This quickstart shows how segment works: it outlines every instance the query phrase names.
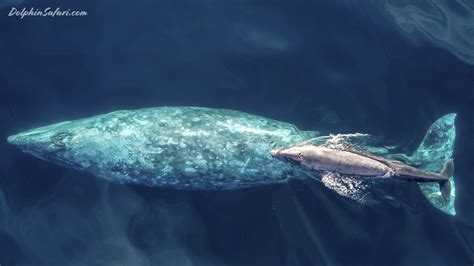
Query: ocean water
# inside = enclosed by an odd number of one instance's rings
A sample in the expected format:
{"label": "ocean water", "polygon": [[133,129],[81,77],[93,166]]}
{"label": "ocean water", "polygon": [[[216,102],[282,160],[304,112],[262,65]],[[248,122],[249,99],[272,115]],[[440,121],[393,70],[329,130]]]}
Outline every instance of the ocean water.
{"label": "ocean water", "polygon": [[[381,1],[184,0],[94,1],[0,0],[0,265],[138,265],[472,265],[474,261],[474,79],[474,4],[471,0]],[[314,180],[294,180],[284,183],[231,191],[191,191],[116,184],[85,173],[36,159],[7,144],[6,137],[24,130],[65,120],[76,119],[123,109],[133,109],[156,106],[196,106],[233,109],[294,124],[303,130],[318,130],[324,134],[361,132],[371,134],[401,152],[409,153],[415,150],[433,121],[445,114],[456,113],[455,172],[456,189],[455,216],[449,215],[432,206],[413,182],[387,184],[383,192],[396,200],[365,205],[341,196]],[[37,16],[16,14],[23,8],[43,11],[46,7],[85,11],[87,16]]]}

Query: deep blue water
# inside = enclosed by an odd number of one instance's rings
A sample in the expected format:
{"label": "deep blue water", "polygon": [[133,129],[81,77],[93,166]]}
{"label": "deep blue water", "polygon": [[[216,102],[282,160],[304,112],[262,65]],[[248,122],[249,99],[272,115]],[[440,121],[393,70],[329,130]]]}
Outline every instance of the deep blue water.
{"label": "deep blue water", "polygon": [[[474,261],[474,139],[474,5],[472,1],[339,1],[201,0],[85,1],[0,0],[0,190],[0,265],[9,265],[472,265]],[[330,191],[317,182],[291,181],[287,184],[221,192],[184,191],[112,184],[89,175],[39,160],[22,153],[5,142],[7,136],[36,126],[118,110],[165,105],[189,105],[235,109],[295,124],[300,128],[328,133],[368,132],[408,151],[415,149],[427,128],[435,119],[449,112],[458,112],[455,154],[456,216],[449,216],[431,206],[414,184],[399,184],[404,194],[400,205],[363,206]],[[86,17],[8,17],[11,7],[44,8],[49,6],[88,11]]]}

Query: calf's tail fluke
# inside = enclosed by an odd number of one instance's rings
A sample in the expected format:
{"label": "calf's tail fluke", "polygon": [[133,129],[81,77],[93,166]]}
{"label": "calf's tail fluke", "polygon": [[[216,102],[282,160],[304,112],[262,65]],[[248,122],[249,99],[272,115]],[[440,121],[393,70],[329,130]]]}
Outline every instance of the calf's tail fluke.
{"label": "calf's tail fluke", "polygon": [[440,174],[443,177],[447,179],[444,181],[439,182],[439,185],[441,193],[444,199],[449,203],[450,199],[451,189],[451,182],[449,179],[453,176],[454,172],[454,163],[452,158],[447,161],[446,161]]}

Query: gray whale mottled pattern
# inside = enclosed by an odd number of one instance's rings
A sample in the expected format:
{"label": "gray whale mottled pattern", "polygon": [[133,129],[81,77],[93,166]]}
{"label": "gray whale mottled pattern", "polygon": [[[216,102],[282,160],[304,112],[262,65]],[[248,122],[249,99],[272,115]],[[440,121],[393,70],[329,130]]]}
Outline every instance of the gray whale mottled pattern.
{"label": "gray whale mottled pattern", "polygon": [[[139,184],[151,186],[201,190],[229,190],[283,182],[291,178],[308,178],[311,174],[284,161],[272,158],[271,150],[276,147],[289,147],[315,138],[333,143],[339,137],[322,136],[316,131],[300,131],[293,125],[237,111],[195,107],[158,107],[138,110],[124,110],[73,121],[68,121],[26,131],[8,138],[8,142],[39,158],[72,168],[85,171],[113,182]],[[387,148],[364,145],[364,149],[382,156],[402,160],[421,169],[438,173],[446,160],[452,157],[455,137],[455,114],[449,114],[440,118],[431,126],[417,150],[410,156],[402,154],[393,154]],[[422,191],[436,207],[450,214],[455,214],[453,201],[446,203],[440,193],[437,184],[420,184]],[[334,189],[341,188],[339,180],[326,180],[332,182],[329,188]],[[451,179],[452,195],[455,195],[454,179]],[[333,145],[340,145],[338,140]]]}
{"label": "gray whale mottled pattern", "polygon": [[237,111],[194,107],[159,107],[137,110],[119,111],[78,120],[59,123],[31,130],[9,137],[7,141],[20,147],[23,151],[42,159],[85,171],[114,182],[142,184],[151,186],[170,187],[181,189],[235,189],[284,181],[291,177],[295,177],[293,168],[286,163],[273,159],[270,152],[276,145],[284,146],[295,144],[318,135],[317,131],[300,131],[293,125]]}

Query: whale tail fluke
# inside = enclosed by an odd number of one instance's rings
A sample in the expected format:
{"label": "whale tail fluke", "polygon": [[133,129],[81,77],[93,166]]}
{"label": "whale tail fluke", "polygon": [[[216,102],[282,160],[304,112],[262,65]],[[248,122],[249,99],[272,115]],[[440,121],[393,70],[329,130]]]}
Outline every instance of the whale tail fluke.
{"label": "whale tail fluke", "polygon": [[456,114],[452,113],[443,116],[433,123],[428,130],[421,143],[412,155],[408,159],[413,162],[416,162],[418,168],[431,172],[438,172],[447,179],[438,184],[434,183],[419,183],[419,187],[428,200],[437,208],[451,215],[455,215],[454,203],[455,197],[455,188],[453,175],[454,169],[454,163],[452,158],[454,151],[454,146],[456,134],[455,129],[455,122]]}

